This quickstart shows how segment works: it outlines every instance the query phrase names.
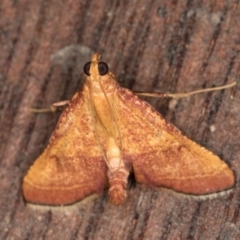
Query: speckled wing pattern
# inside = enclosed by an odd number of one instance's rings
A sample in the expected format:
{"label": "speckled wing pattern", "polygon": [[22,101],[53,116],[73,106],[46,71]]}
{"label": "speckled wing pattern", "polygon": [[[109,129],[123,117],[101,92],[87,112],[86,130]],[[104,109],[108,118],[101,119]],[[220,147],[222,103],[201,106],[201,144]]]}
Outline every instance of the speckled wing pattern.
{"label": "speckled wing pattern", "polygon": [[82,199],[95,193],[102,193],[103,189],[107,187],[107,167],[102,156],[95,134],[93,119],[91,115],[89,96],[89,90],[85,85],[83,91],[76,94],[72,99],[60,118],[56,128],[51,137],[49,144],[43,153],[34,163],[29,170],[23,181],[23,190],[25,199],[31,203],[49,205],[63,205],[72,204]]}
{"label": "speckled wing pattern", "polygon": [[232,187],[234,183],[234,174],[225,163],[212,153],[184,136],[178,129],[168,122],[155,110],[148,104],[127,89],[117,87],[115,92],[114,103],[118,113],[118,123],[122,140],[124,161],[132,163],[134,173],[136,181],[141,184],[148,185],[154,188],[163,187],[170,188],[177,191],[185,193],[198,195],[202,194],[206,194],[227,189]]}

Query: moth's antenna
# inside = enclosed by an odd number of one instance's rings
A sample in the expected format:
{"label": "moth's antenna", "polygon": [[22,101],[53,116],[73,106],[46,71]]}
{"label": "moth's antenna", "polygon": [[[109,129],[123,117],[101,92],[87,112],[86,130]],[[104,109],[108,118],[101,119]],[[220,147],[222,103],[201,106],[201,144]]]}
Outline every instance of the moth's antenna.
{"label": "moth's antenna", "polygon": [[185,93],[168,93],[158,92],[160,93],[154,92],[133,92],[139,96],[159,97],[169,97],[178,99],[179,98],[190,97],[188,96],[196,94],[201,93],[213,91],[216,91],[225,89],[230,88],[236,85],[237,85],[237,80],[229,84],[222,86],[210,88],[202,89],[197,90]]}

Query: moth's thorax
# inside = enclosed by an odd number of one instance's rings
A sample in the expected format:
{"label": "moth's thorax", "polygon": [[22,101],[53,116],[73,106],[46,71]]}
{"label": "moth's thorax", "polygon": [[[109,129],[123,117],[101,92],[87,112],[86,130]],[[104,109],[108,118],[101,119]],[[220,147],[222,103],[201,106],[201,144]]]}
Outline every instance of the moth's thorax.
{"label": "moth's thorax", "polygon": [[116,90],[116,86],[118,86],[118,83],[117,83],[114,75],[111,72],[103,76],[101,76],[99,75],[94,77],[90,76],[87,78],[88,84],[91,90],[91,93],[94,94],[98,94],[103,93],[107,94],[112,93]]}
{"label": "moth's thorax", "polygon": [[113,79],[111,75],[107,75],[103,76],[99,76],[98,79],[90,82],[90,92],[91,96],[90,96],[95,114],[109,134],[113,133],[113,125],[114,117],[116,117],[113,112],[114,104],[114,94],[116,87],[117,84],[114,78]]}

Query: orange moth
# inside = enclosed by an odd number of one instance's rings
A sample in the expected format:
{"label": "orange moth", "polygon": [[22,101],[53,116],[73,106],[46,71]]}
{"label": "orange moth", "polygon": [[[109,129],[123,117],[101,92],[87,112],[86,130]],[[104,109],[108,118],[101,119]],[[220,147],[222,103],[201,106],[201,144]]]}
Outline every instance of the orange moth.
{"label": "orange moth", "polygon": [[[95,53],[90,62],[85,65],[84,69],[86,80],[82,91],[77,92],[69,102],[68,106],[62,114],[45,150],[29,169],[23,180],[23,193],[26,201],[34,204],[47,205],[68,205],[76,203],[93,194],[100,194],[108,187],[109,202],[115,205],[123,204],[127,196],[126,192],[129,173],[133,171],[137,183],[150,186],[155,189],[159,187],[169,188],[178,192],[195,195],[203,195],[226,190],[234,186],[235,178],[231,169],[217,156],[184,136],[178,129],[168,122],[154,109],[130,90],[120,87],[112,73],[108,71],[107,63],[100,62],[100,55]],[[180,97],[203,91],[201,90],[186,94],[136,93],[140,95]],[[233,86],[234,84],[216,88],[221,89]],[[216,89],[207,89],[207,91]]]}

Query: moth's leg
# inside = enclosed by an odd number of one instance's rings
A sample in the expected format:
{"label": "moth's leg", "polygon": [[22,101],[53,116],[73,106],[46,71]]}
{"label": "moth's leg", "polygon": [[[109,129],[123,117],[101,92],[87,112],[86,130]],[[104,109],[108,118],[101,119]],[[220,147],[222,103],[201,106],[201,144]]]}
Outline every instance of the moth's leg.
{"label": "moth's leg", "polygon": [[70,103],[68,102],[71,100],[62,100],[64,101],[57,102],[52,104],[53,107],[59,107],[64,106]]}
{"label": "moth's leg", "polygon": [[200,90],[193,91],[186,93],[163,93],[145,92],[133,92],[136,94],[140,96],[160,97],[169,97],[178,99],[179,98],[190,97],[188,96],[192,95],[205,92],[216,91],[225,89],[230,88],[236,85],[239,81],[239,79],[238,79],[232,83],[225,85],[217,87],[202,89],[198,89]]}
{"label": "moth's leg", "polygon": [[66,100],[58,102],[52,104],[50,107],[50,108],[41,109],[33,108],[28,109],[32,112],[40,113],[49,112],[55,112],[59,106],[60,107],[67,105],[68,103],[69,105],[69,100]]}

